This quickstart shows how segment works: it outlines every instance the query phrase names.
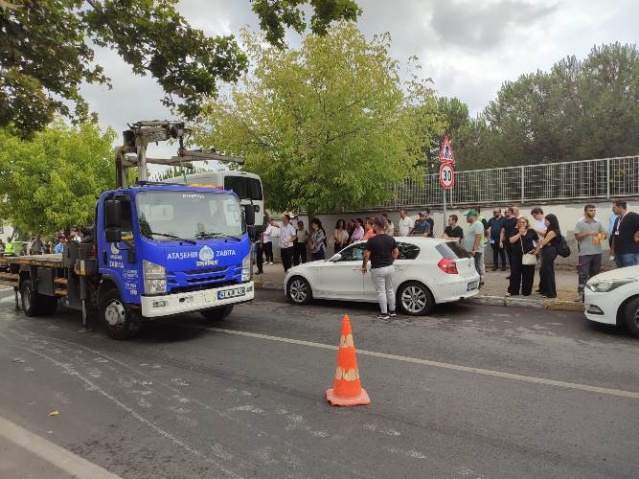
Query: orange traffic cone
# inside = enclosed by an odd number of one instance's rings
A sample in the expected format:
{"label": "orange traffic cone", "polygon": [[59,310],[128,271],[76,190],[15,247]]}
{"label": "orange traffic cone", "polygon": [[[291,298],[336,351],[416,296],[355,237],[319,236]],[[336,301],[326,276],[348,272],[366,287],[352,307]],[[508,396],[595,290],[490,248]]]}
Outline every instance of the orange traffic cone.
{"label": "orange traffic cone", "polygon": [[334,381],[334,388],[326,390],[326,396],[331,405],[344,406],[366,405],[370,403],[370,399],[367,393],[361,386],[357,364],[356,355],[349,316],[345,315],[343,319],[342,329],[337,359],[337,366]]}

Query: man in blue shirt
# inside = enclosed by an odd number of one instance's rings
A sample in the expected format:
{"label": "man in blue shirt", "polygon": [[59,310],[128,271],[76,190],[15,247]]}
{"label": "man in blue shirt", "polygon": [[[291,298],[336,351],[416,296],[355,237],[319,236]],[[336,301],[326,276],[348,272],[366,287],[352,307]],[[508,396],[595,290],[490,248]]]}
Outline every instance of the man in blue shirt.
{"label": "man in blue shirt", "polygon": [[67,241],[65,236],[63,235],[62,234],[59,238],[59,241],[54,248],[54,253],[63,253],[64,247]]}
{"label": "man in blue shirt", "polygon": [[502,271],[506,271],[506,253],[504,248],[500,244],[500,237],[505,218],[502,213],[500,208],[493,208],[493,217],[488,222],[489,242],[493,252],[493,262],[494,264],[493,271],[497,271],[499,267],[499,258],[501,261],[501,267]]}

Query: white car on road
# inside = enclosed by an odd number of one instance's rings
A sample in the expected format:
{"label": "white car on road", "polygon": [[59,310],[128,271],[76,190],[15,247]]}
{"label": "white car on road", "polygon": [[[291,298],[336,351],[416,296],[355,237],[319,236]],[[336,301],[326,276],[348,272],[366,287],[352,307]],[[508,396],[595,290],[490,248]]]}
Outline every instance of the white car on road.
{"label": "white car on road", "polygon": [[601,323],[615,325],[625,325],[634,335],[639,337],[639,266],[630,266],[612,270],[595,276],[588,281],[584,293],[585,315],[589,320]]}
{"label": "white car on road", "polygon": [[[425,315],[437,304],[456,301],[476,295],[479,287],[480,278],[475,268],[473,259],[469,253],[455,241],[421,237],[396,237],[400,254],[394,264],[396,273],[394,279],[398,311],[410,315]],[[284,280],[284,290],[290,301],[297,304],[306,304],[314,298],[377,303],[377,296],[370,274],[362,275],[361,268],[366,242],[362,241],[350,245],[327,260],[316,261],[292,267],[287,273]]]}

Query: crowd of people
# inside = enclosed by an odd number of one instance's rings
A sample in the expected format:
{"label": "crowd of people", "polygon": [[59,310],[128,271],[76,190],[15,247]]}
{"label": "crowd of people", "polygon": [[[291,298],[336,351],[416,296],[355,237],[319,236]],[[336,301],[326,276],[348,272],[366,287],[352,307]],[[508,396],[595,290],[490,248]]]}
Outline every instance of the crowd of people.
{"label": "crowd of people", "polygon": [[[471,255],[480,278],[480,288],[486,281],[486,261],[492,266],[492,271],[509,271],[506,296],[529,296],[533,294],[537,265],[539,265],[537,293],[546,298],[556,298],[555,260],[559,255],[568,256],[571,252],[556,215],[551,213],[545,215],[541,206],[531,209],[531,218],[521,215],[517,206],[509,206],[503,210],[499,207],[493,208],[491,217],[486,220],[478,206],[465,212],[466,227],[459,225],[459,217],[453,213],[447,217],[447,225],[440,237],[459,242]],[[297,227],[292,226],[290,216],[284,215],[279,226],[270,218],[267,228],[256,243],[258,274],[262,274],[264,260],[273,265],[272,241],[278,236],[284,270],[288,271],[291,266],[306,262],[309,257],[315,260],[326,258],[328,247],[332,245],[333,253],[338,253],[351,243],[366,240],[368,253],[361,271],[365,272],[367,259],[372,261],[371,273],[380,299],[381,316],[388,317],[394,315],[394,302],[387,293],[392,287],[392,263],[396,255],[397,242],[386,239],[372,239],[382,235],[386,238],[410,236],[434,237],[434,222],[428,209],[424,209],[413,220],[404,209],[400,211],[397,225],[393,224],[387,213],[382,213],[377,217],[338,219],[330,237],[318,218],[312,218],[308,232],[303,221],[297,221]],[[582,301],[584,288],[589,278],[600,273],[603,253],[602,242],[608,241],[614,266],[621,267],[639,264],[639,214],[628,211],[626,201],[614,201],[607,228],[596,216],[596,207],[591,204],[585,204],[583,217],[576,223],[574,237],[577,244],[578,267],[577,294],[574,301]]]}
{"label": "crowd of people", "polygon": [[40,255],[54,253],[62,253],[65,244],[69,241],[81,242],[83,237],[82,231],[78,228],[74,227],[69,229],[67,235],[64,230],[56,231],[51,237],[51,239],[45,239],[39,234],[32,237],[28,242],[20,239],[14,235],[7,237],[5,244],[0,238],[0,256],[15,256]]}

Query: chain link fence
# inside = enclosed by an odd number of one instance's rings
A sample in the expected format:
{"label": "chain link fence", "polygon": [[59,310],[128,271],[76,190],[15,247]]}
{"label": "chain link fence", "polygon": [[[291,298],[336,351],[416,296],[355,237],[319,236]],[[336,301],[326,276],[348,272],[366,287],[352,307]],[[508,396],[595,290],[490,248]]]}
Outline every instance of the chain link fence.
{"label": "chain link fence", "polygon": [[[582,161],[455,172],[455,185],[446,196],[447,204],[456,206],[490,204],[520,204],[542,203],[560,200],[581,200],[612,199],[620,197],[639,196],[639,155]],[[424,176],[422,181],[414,179],[407,179],[400,185],[390,187],[393,191],[393,198],[375,207],[388,209],[409,208],[423,206],[442,207],[443,195],[438,173]]]}

